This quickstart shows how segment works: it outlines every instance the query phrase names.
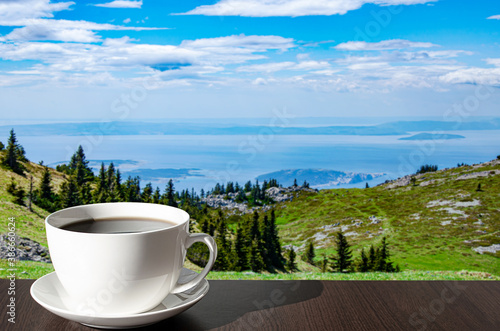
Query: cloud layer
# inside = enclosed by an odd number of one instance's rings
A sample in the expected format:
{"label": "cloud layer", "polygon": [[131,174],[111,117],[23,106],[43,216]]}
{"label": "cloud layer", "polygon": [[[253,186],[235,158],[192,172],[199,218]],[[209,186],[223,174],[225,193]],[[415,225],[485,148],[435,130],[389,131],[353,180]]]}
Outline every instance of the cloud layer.
{"label": "cloud layer", "polygon": [[142,0],[135,1],[133,0],[116,0],[108,3],[98,4],[93,5],[99,7],[114,8],[137,8],[137,9],[141,8],[143,3]]}
{"label": "cloud layer", "polygon": [[408,5],[421,4],[438,1],[436,0],[221,0],[213,5],[202,5],[184,14],[187,15],[226,16],[266,17],[283,16],[297,17],[299,16],[322,15],[343,15],[350,11],[356,10],[369,3],[383,6],[396,5]]}
{"label": "cloud layer", "polygon": [[[11,31],[0,37],[0,59],[15,62],[27,61],[22,69],[17,68],[0,71],[0,86],[39,85],[50,83],[65,86],[111,86],[126,84],[150,75],[160,78],[164,86],[188,86],[192,84],[239,86],[296,86],[306,89],[326,91],[365,91],[373,93],[392,91],[403,87],[422,88],[444,91],[456,84],[477,84],[500,85],[500,58],[483,58],[484,68],[464,64],[473,53],[462,49],[451,49],[423,40],[390,39],[373,42],[357,41],[346,41],[329,48],[320,41],[308,43],[277,35],[256,35],[236,34],[210,38],[184,40],[176,44],[163,44],[145,43],[122,34],[121,38],[106,38],[102,31],[142,31],[164,29],[164,27],[137,27],[77,20],[54,19],[54,13],[73,9],[74,2],[52,3],[48,0],[30,0],[10,1],[0,0],[0,26],[11,27]],[[245,1],[223,0],[214,5],[195,8],[192,12],[222,10],[226,13],[238,13],[243,16],[275,14],[289,16],[311,15],[316,12],[325,15],[341,14],[369,3],[380,5],[408,5],[430,2],[423,0],[354,0],[350,1],[254,0]],[[142,1],[111,1],[97,6],[112,8],[140,8]],[[123,23],[130,23],[130,19],[125,19]]]}

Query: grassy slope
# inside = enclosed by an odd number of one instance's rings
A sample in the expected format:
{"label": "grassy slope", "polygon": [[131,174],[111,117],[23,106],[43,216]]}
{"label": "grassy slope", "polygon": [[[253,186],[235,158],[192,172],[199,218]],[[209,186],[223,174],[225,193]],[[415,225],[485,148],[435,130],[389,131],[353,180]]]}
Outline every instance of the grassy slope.
{"label": "grassy slope", "polygon": [[[399,273],[382,273],[378,272],[342,274],[338,273],[305,272],[285,273],[272,274],[268,273],[240,272],[217,272],[213,271],[208,274],[207,279],[216,280],[500,280],[499,276],[489,274],[482,272],[458,271],[435,271],[413,270],[406,270]],[[18,279],[36,279],[54,271],[52,264],[27,261],[20,261],[16,263],[15,274]],[[12,271],[6,260],[0,259],[0,279],[4,278],[8,278]],[[186,260],[184,267],[200,272],[201,268]]]}
{"label": "grassy slope", "polygon": [[[461,173],[500,169],[500,164],[478,168],[464,167],[418,176],[417,185],[432,179],[444,180],[434,184],[414,187],[410,185],[388,190],[385,185],[368,189],[346,189],[324,190],[317,193],[302,194],[287,204],[277,208],[280,233],[283,243],[300,246],[320,231],[327,237],[315,241],[318,257],[323,252],[330,254],[334,252],[334,230],[326,231],[319,227],[339,222],[348,227],[344,232],[355,232],[359,235],[347,237],[354,247],[356,256],[359,248],[378,243],[382,235],[388,236],[394,260],[408,271],[400,275],[366,274],[341,275],[321,274],[317,268],[299,260],[300,273],[291,274],[263,275],[248,273],[234,273],[212,272],[211,279],[393,279],[453,279],[498,279],[500,272],[498,256],[476,254],[470,246],[489,245],[500,242],[500,174],[486,178],[458,181],[452,180]],[[29,176],[23,177],[0,168],[0,233],[7,232],[8,217],[15,216],[17,235],[31,238],[47,246],[43,221],[49,213],[33,205],[34,213],[29,212],[27,207],[14,204],[6,189],[12,178],[27,190],[29,189]],[[465,212],[467,216],[451,220],[455,215],[439,209],[449,206],[427,207],[427,202],[439,200],[466,201],[480,200],[481,205],[473,207],[452,207]],[[37,278],[53,270],[51,265],[23,261],[19,262],[17,276],[21,278]],[[34,187],[38,186],[43,168],[30,162],[27,166],[34,179]],[[63,182],[63,175],[51,169],[55,187]],[[6,262],[0,259],[0,279],[8,275]],[[373,215],[383,220],[380,224],[369,224],[368,217]],[[451,272],[441,272],[411,271],[411,269],[430,270],[447,270]],[[487,273],[459,274],[461,270],[479,271]],[[482,184],[483,192],[475,192],[478,182]],[[481,226],[472,224],[479,218],[485,223]],[[442,226],[441,221],[452,220],[451,224]],[[358,226],[353,224],[357,219],[365,222]],[[465,240],[472,241],[468,245]],[[196,268],[190,263],[190,268]]]}
{"label": "grassy slope", "polygon": [[[33,213],[27,207],[18,205],[12,202],[13,198],[6,190],[12,179],[28,193],[30,185],[30,175],[33,176],[33,188],[38,188],[43,172],[43,166],[29,162],[25,164],[28,171],[25,176],[22,176],[0,167],[0,233],[7,233],[8,218],[15,217],[16,223],[16,231],[19,236],[26,237],[39,242],[47,248],[47,244],[45,234],[44,219],[49,213],[33,204]],[[50,168],[52,178],[53,186],[58,187],[62,183],[64,179],[62,174]],[[3,152],[0,152],[0,158],[3,158]]]}
{"label": "grassy slope", "polygon": [[[359,251],[363,246],[366,250],[370,244],[378,244],[382,236],[388,236],[393,260],[400,264],[403,269],[442,270],[469,270],[484,271],[500,276],[500,252],[493,254],[477,254],[472,247],[500,244],[500,174],[490,174],[486,177],[463,180],[455,180],[460,175],[473,172],[499,170],[500,162],[496,161],[476,167],[468,166],[424,174],[417,176],[417,186],[407,185],[401,187],[390,189],[385,185],[367,189],[345,189],[323,190],[316,194],[301,195],[279,211],[277,221],[279,225],[280,235],[284,243],[301,247],[314,235],[319,236],[315,243],[317,257],[322,253],[330,254],[334,252],[334,232],[344,225],[344,232],[352,234],[347,238],[353,246],[354,256],[359,255]],[[432,206],[430,201],[445,200],[449,201],[448,205]],[[339,227],[331,230],[323,230],[322,226],[339,223]],[[378,224],[371,224],[369,216],[375,216],[383,221]],[[480,203],[476,206],[457,207],[456,202],[460,204]],[[482,192],[475,191],[479,182],[482,186]],[[479,220],[483,221],[483,225],[473,224]],[[442,208],[452,208],[452,214]],[[442,225],[442,221],[450,221],[450,224]],[[354,224],[360,221],[364,222],[358,226]],[[431,179],[436,181],[427,185]]]}

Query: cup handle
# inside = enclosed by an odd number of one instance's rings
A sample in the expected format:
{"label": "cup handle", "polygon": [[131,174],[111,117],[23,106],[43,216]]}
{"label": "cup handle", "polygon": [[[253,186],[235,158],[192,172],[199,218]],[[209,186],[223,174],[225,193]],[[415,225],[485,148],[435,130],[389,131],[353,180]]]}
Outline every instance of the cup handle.
{"label": "cup handle", "polygon": [[203,242],[208,246],[210,255],[209,254],[209,259],[206,265],[200,274],[198,274],[195,278],[188,282],[183,284],[178,284],[169,292],[173,294],[182,292],[187,290],[197,285],[208,274],[212,267],[215,261],[217,254],[217,246],[214,239],[210,236],[206,234],[200,233],[196,233],[194,234],[189,234],[185,244],[187,250],[194,242]]}

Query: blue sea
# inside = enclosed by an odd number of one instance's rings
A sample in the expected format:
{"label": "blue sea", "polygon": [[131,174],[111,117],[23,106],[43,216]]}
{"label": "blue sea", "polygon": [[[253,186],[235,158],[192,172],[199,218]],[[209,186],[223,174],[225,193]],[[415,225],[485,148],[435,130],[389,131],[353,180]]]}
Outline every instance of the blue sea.
{"label": "blue sea", "polygon": [[[283,135],[230,136],[218,135],[198,135],[172,136],[164,135],[70,136],[17,136],[19,143],[24,146],[28,158],[34,162],[42,161],[47,165],[54,165],[61,162],[67,162],[79,145],[83,146],[87,157],[95,167],[102,159],[107,163],[113,159],[126,177],[128,171],[140,169],[189,169],[188,174],[174,178],[176,190],[192,188],[198,191],[202,188],[206,190],[211,188],[218,182],[222,183],[229,181],[244,183],[260,175],[285,169],[326,169],[350,172],[375,173],[383,173],[387,174],[368,183],[372,186],[389,179],[393,179],[415,172],[422,164],[436,164],[441,169],[455,166],[459,163],[473,164],[488,161],[500,154],[500,131],[450,131],[446,133],[464,135],[465,139],[416,141],[398,140],[401,136]],[[150,180],[141,180],[142,187],[149,181],[163,190],[169,178],[158,178]],[[364,187],[365,182],[354,185],[345,185],[341,187]]]}

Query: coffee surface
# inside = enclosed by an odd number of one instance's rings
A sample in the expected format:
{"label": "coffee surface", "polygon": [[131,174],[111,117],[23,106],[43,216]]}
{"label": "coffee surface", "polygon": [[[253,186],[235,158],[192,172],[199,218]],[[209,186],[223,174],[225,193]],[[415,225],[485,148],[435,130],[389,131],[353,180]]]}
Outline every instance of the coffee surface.
{"label": "coffee surface", "polygon": [[135,233],[159,230],[169,228],[175,226],[176,224],[163,220],[148,218],[131,218],[129,219],[121,217],[122,218],[91,219],[78,221],[62,227],[60,228],[69,231],[85,233],[100,233],[104,234]]}

